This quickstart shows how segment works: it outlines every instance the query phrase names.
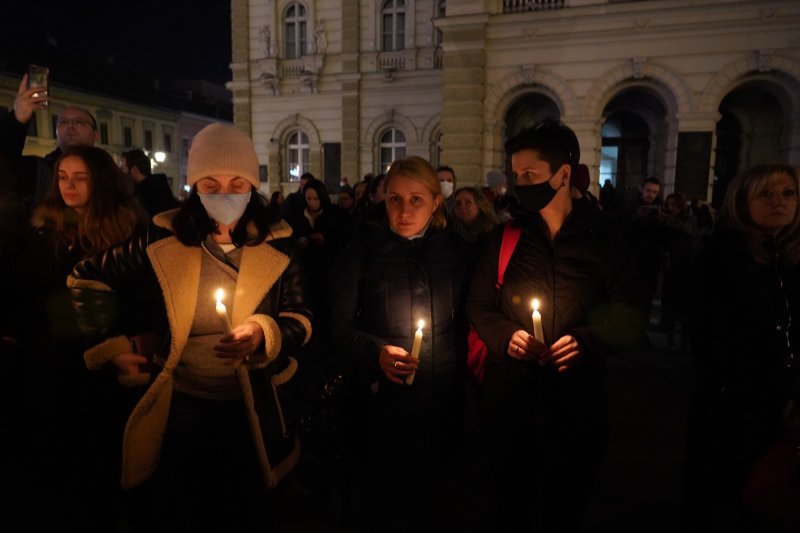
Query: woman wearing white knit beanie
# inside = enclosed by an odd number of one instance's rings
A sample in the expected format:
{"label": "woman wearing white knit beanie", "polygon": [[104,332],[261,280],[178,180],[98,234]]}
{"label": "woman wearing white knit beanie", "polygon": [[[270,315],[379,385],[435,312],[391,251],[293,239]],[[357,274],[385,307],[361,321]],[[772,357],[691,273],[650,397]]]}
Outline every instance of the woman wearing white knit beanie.
{"label": "woman wearing white knit beanie", "polygon": [[149,234],[78,265],[70,281],[74,298],[79,304],[126,295],[133,286],[139,294],[151,294],[154,307],[139,311],[153,317],[160,343],[153,354],[137,354],[126,337],[109,334],[125,330],[125,324],[93,324],[98,314],[83,313],[83,327],[107,339],[84,354],[89,369],[116,366],[121,381],[145,391],[129,417],[124,436],[121,485],[127,489],[143,484],[155,485],[156,500],[149,506],[155,519],[190,530],[211,529],[240,531],[269,528],[268,492],[295,466],[300,454],[288,403],[293,401],[290,383],[298,364],[292,356],[311,336],[311,317],[300,267],[294,256],[290,227],[268,211],[266,199],[258,193],[258,158],[249,137],[233,126],[212,123],[197,134],[189,151],[187,182],[193,188],[181,208],[157,215]]}

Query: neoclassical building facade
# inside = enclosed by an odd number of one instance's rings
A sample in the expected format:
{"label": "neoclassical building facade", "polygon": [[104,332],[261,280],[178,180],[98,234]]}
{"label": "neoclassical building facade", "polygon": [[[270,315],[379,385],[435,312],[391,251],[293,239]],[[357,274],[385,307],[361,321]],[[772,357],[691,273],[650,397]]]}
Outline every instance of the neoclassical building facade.
{"label": "neoclassical building facade", "polygon": [[366,173],[383,171],[394,158],[415,154],[454,168],[460,184],[480,183],[489,170],[506,168],[503,145],[509,136],[545,117],[560,118],[577,132],[581,145],[581,161],[589,166],[594,187],[608,179],[622,190],[634,190],[646,175],[662,179],[667,190],[718,200],[731,178],[752,164],[774,161],[800,165],[800,2],[787,0],[232,0],[232,82],[235,124],[253,136],[263,167],[262,176],[269,190],[291,189],[301,173],[310,171],[334,187],[344,175],[353,183]]}

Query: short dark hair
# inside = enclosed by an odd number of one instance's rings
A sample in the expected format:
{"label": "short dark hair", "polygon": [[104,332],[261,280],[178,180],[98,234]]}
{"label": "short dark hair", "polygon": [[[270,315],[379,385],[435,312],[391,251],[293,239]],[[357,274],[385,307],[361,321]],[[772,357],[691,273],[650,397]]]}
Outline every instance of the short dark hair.
{"label": "short dark hair", "polygon": [[580,161],[580,149],[577,137],[572,129],[559,120],[545,119],[534,126],[526,129],[509,139],[505,144],[505,151],[509,157],[517,152],[528,149],[536,151],[540,159],[545,161],[549,164],[551,171],[560,167],[565,164],[569,164],[574,171]]}
{"label": "short dark hair", "polygon": [[132,149],[122,153],[121,157],[125,158],[126,164],[129,170],[134,167],[138,168],[141,173],[148,177],[152,175],[151,161],[142,149]]}
{"label": "short dark hair", "polygon": [[312,173],[308,172],[304,173],[300,176],[300,181],[307,180],[312,180],[312,181],[316,179],[314,175]]}
{"label": "short dark hair", "polygon": [[366,196],[371,196],[375,195],[380,187],[383,187],[385,190],[385,182],[387,175],[383,173],[381,173],[373,177],[368,183],[366,191]]}
{"label": "short dark hair", "polygon": [[642,186],[644,186],[648,184],[653,184],[657,185],[661,188],[661,184],[659,179],[653,176],[648,176],[643,182]]}
{"label": "short dark hair", "polygon": [[[186,246],[199,246],[211,234],[217,231],[218,224],[209,217],[201,202],[195,184],[187,198],[180,207],[173,220],[173,228],[177,239]],[[270,226],[280,220],[280,216],[268,208],[268,201],[252,187],[250,200],[242,216],[231,233],[233,243],[238,246],[259,244],[264,241],[270,232]],[[247,233],[247,225],[252,222],[258,233],[254,236]]]}
{"label": "short dark hair", "polygon": [[453,176],[455,179],[456,175],[452,167],[445,165],[440,165],[435,169],[437,173],[441,171],[445,171],[450,172]]}
{"label": "short dark hair", "polygon": [[350,198],[354,200],[355,198],[355,192],[353,188],[349,186],[342,186],[339,191],[339,195],[346,195],[350,197]]}

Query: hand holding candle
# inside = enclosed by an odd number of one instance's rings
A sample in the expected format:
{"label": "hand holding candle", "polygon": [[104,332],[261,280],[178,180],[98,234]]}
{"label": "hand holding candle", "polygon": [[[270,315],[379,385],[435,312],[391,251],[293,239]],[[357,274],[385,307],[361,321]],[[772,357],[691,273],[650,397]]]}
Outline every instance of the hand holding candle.
{"label": "hand holding candle", "polygon": [[532,299],[532,307],[533,311],[532,316],[533,331],[535,339],[544,344],[544,338],[541,315],[538,310],[540,305],[539,299]]}
{"label": "hand holding candle", "polygon": [[216,291],[216,312],[221,324],[224,336],[230,335],[232,331],[232,327],[225,304],[221,301],[224,297],[224,292],[221,288]]}
{"label": "hand holding candle", "polygon": [[[419,358],[419,353],[423,337],[422,329],[424,325],[424,320],[419,320],[417,329],[415,333],[414,339],[410,356],[418,360]],[[406,385],[412,385],[415,377],[415,372],[406,378]]]}

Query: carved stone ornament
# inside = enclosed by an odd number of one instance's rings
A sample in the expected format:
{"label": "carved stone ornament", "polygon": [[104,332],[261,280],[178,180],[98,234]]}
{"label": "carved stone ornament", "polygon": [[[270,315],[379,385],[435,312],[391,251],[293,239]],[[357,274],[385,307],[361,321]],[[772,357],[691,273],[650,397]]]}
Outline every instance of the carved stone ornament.
{"label": "carved stone ornament", "polygon": [[774,50],[770,49],[762,49],[757,51],[757,63],[759,72],[768,72],[772,70],[771,63],[773,58]]}
{"label": "carved stone ornament", "polygon": [[526,65],[519,65],[519,78],[521,83],[529,85],[534,83],[534,75],[536,66],[532,64]]}
{"label": "carved stone ornament", "polygon": [[631,59],[631,63],[633,75],[633,79],[640,79],[644,78],[643,70],[646,63],[646,58],[642,57],[636,57]]}

